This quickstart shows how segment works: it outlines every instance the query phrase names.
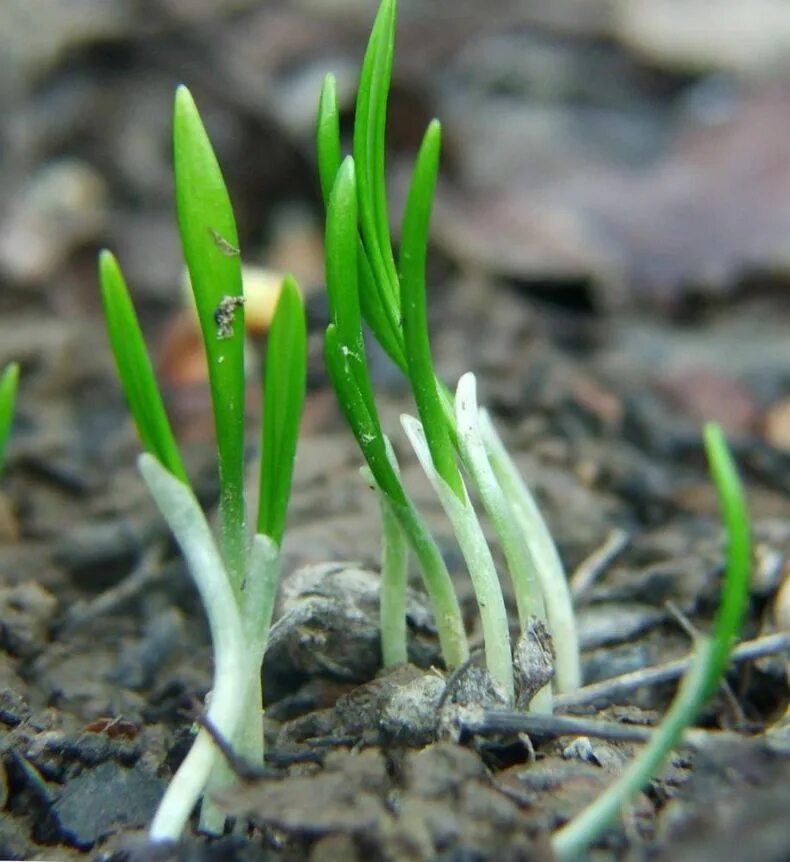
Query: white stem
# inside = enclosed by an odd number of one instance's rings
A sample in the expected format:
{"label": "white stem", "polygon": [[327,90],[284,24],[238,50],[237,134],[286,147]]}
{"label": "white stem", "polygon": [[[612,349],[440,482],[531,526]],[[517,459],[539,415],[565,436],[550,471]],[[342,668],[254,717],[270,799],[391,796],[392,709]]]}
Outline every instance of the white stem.
{"label": "white stem", "polygon": [[[480,429],[475,375],[469,371],[461,377],[456,388],[455,408],[459,450],[465,467],[474,481],[485,509],[498,536],[507,564],[514,590],[521,631],[526,631],[533,617],[546,623],[546,613],[541,585],[537,575],[537,565],[531,553],[515,512],[492,469]],[[552,713],[551,686],[546,686],[531,699],[530,710],[545,713]]]}
{"label": "white stem", "polygon": [[253,539],[247,566],[247,579],[244,592],[243,624],[250,661],[250,679],[247,697],[248,704],[243,731],[239,741],[238,753],[257,765],[263,766],[263,729],[262,722],[263,712],[260,673],[268,640],[280,576],[280,548],[268,535],[256,534]]}
{"label": "white stem", "polygon": [[514,694],[514,682],[508,620],[501,587],[491,553],[474,509],[463,485],[464,499],[460,499],[439,475],[434,467],[421,422],[413,417],[402,414],[401,422],[424,471],[434,488],[451,523],[471,577],[480,613],[484,637],[487,667],[492,676],[502,687],[504,694],[512,701]]}
{"label": "white stem", "polygon": [[[255,534],[246,565],[246,576],[242,591],[242,619],[247,665],[247,672],[244,686],[237,694],[242,703],[242,716],[232,742],[235,753],[248,763],[262,766],[264,754],[262,721],[263,715],[261,680],[261,667],[268,637],[279,578],[279,547],[271,538],[262,534]],[[207,781],[200,817],[200,830],[212,834],[222,834],[227,816],[210,801],[213,796],[233,783],[234,774],[225,760],[217,763]]]}
{"label": "white stem", "polygon": [[531,616],[545,622],[546,614],[541,586],[536,574],[537,566],[517,520],[516,515],[489,462],[479,425],[479,413],[477,404],[475,375],[467,372],[459,380],[456,392],[455,405],[460,449],[464,464],[472,477],[502,545],[512,579],[521,628],[525,629]]}
{"label": "white stem", "polygon": [[[280,550],[275,542],[259,532],[253,538],[246,566],[246,576],[241,594],[245,655],[247,663],[245,682],[238,695],[242,702],[242,715],[232,741],[235,753],[249,763],[263,767],[263,692],[261,688],[261,667],[266,649],[280,574]],[[217,763],[208,779],[200,812],[200,830],[215,835],[221,835],[225,828],[225,814],[211,802],[212,797],[233,784],[234,776],[228,764],[223,761]]]}
{"label": "white stem", "polygon": [[370,469],[366,466],[359,470],[366,482],[375,490],[379,505],[382,531],[381,578],[379,617],[382,663],[384,667],[392,667],[408,661],[406,606],[406,594],[408,578],[408,541],[395,512],[387,496],[377,485]]}
{"label": "white stem", "polygon": [[[214,673],[212,693],[206,716],[223,739],[231,741],[241,718],[243,699],[238,696],[248,676],[241,617],[226,570],[200,506],[189,488],[170,474],[152,455],[144,454],[138,460],[139,468],[152,495],[179,544],[197,588],[208,619],[214,653]],[[173,841],[178,840],[217,760],[219,752],[207,732],[201,729],[192,747],[171,781],[153,819],[149,832],[152,841]]]}
{"label": "white stem", "polygon": [[479,416],[479,425],[493,470],[514,511],[536,564],[544,598],[549,626],[555,648],[557,691],[562,694],[572,692],[581,685],[581,674],[578,635],[569,586],[555,543],[535,501],[499,437],[487,412],[481,409]]}

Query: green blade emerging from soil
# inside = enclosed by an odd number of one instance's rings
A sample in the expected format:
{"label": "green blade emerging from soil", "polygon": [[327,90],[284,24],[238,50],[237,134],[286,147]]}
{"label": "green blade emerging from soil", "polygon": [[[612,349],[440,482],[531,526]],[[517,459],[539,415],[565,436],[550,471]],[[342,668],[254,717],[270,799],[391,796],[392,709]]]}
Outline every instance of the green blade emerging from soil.
{"label": "green blade emerging from soil", "polygon": [[441,125],[434,120],[427,129],[416,162],[408,196],[403,222],[400,257],[401,308],[409,377],[420,417],[435,468],[442,479],[463,502],[464,496],[463,484],[456,463],[454,450],[438,389],[432,360],[427,319],[426,288],[426,265],[428,236],[441,147]]}
{"label": "green blade emerging from soil", "polygon": [[0,377],[0,478],[3,472],[5,461],[5,451],[10,434],[18,386],[19,368],[18,363],[10,363],[5,369]]}
{"label": "green blade emerging from soil", "polygon": [[342,159],[341,154],[339,112],[337,101],[337,92],[335,75],[327,74],[322,85],[319,102],[316,139],[319,176],[324,205],[328,206],[329,200]]}
{"label": "green blade emerging from soil", "polygon": [[620,777],[594,802],[553,836],[552,848],[558,860],[578,859],[602,833],[620,811],[659,770],[671,751],[678,743],[684,731],[695,719],[704,704],[719,684],[735,638],[738,633],[748,597],[751,553],[749,523],[742,486],[723,434],[718,426],[710,424],[705,429],[705,445],[712,476],[717,488],[727,535],[727,555],[721,600],[712,637],[700,641],[694,662],[684,678],[671,707],[650,741]]}
{"label": "green blade emerging from soil", "polygon": [[257,532],[269,536],[277,545],[281,543],[285,525],[292,480],[299,426],[305,394],[306,378],[306,324],[302,298],[296,282],[288,275],[283,283],[268,339],[265,374],[260,487]]}
{"label": "green blade emerging from soil", "polygon": [[192,97],[182,85],[176,92],[174,116],[174,162],[178,219],[184,255],[190,278],[207,357],[219,462],[221,547],[234,586],[238,590],[242,582],[246,552],[244,493],[244,309],[238,237],[230,200],[218,162]]}
{"label": "green blade emerging from soil", "polygon": [[135,311],[119,266],[114,256],[106,249],[99,256],[99,272],[101,291],[111,348],[125,395],[144,449],[155,456],[181,482],[188,483],[187,475],[168,419]]}

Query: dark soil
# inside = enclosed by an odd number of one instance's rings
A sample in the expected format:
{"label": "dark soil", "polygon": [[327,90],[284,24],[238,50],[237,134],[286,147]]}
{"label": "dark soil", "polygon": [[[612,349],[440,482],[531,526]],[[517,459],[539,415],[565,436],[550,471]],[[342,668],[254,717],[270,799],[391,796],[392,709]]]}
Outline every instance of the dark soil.
{"label": "dark soil", "polygon": [[[320,361],[326,306],[322,290],[321,217],[312,154],[312,127],[320,75],[335,70],[348,109],[371,11],[368,3],[147,0],[141,2],[5,0],[0,35],[0,362],[21,361],[22,389],[0,500],[0,856],[7,859],[172,858],[195,860],[551,859],[548,836],[618,775],[673,698],[674,679],[618,690],[559,710],[583,724],[538,725],[491,699],[475,712],[464,705],[480,680],[476,664],[446,689],[432,626],[416,577],[409,613],[412,664],[380,675],[376,613],[379,525],[355,445],[339,416]],[[469,369],[545,512],[574,583],[588,684],[688,656],[694,631],[708,631],[715,612],[723,558],[721,525],[699,438],[703,420],[723,423],[747,484],[756,545],[751,601],[742,640],[762,638],[790,625],[790,361],[787,239],[790,235],[789,82],[772,61],[783,5],[767,3],[752,48],[734,52],[719,19],[694,2],[679,22],[662,0],[620,5],[578,0],[403,3],[391,113],[392,198],[402,200],[409,161],[429,116],[446,120],[445,170],[436,207],[430,299],[435,355],[447,382]],[[207,631],[193,587],[135,470],[138,446],[112,367],[99,308],[94,255],[104,244],[118,251],[159,363],[170,410],[198,490],[210,508],[217,493],[209,409],[180,298],[181,265],[173,209],[168,136],[171,94],[180,80],[191,86],[218,151],[237,209],[245,261],[296,275],[307,295],[310,331],[309,389],[286,543],[281,605],[265,667],[267,765],[263,775],[246,773],[221,802],[245,827],[218,841],[191,834],[176,850],[146,847],[143,831],[172,772],[184,755],[212,675]],[[710,732],[690,739],[593,851],[591,859],[778,860],[790,859],[790,737],[786,649],[736,663],[698,724]],[[479,643],[468,579],[440,509],[399,434],[398,413],[413,408],[395,370],[373,353],[382,411],[416,501],[437,532]],[[250,362],[250,441],[258,438],[258,362]],[[706,42],[681,35],[719,33]]]}

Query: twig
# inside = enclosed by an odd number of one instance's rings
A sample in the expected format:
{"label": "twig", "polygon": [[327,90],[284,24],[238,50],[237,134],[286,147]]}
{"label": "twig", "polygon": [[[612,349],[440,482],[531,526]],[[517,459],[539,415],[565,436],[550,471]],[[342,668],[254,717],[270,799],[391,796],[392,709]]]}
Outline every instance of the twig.
{"label": "twig", "polygon": [[[555,697],[555,707],[559,709],[601,701],[610,701],[620,695],[646,685],[654,685],[673,680],[682,676],[694,660],[690,656],[684,658],[619,676],[583,687],[572,693]],[[790,633],[778,633],[742,643],[732,650],[730,659],[736,662],[752,660],[790,649]]]}
{"label": "twig", "polygon": [[551,739],[562,736],[587,736],[614,741],[645,742],[650,738],[652,732],[651,728],[614,722],[559,715],[548,715],[509,710],[483,709],[476,707],[460,707],[457,713],[457,725],[464,732],[485,735],[501,733],[508,734],[516,734],[525,733],[532,737]]}
{"label": "twig", "polygon": [[232,772],[239,778],[247,781],[262,778],[272,773],[238,755],[228,741],[217,729],[211,721],[204,709],[197,708],[194,717],[194,722],[206,731],[228,764]]}
{"label": "twig", "polygon": [[[566,736],[584,736],[616,742],[647,743],[652,737],[656,728],[610,721],[563,715],[543,715],[510,710],[484,709],[477,707],[458,708],[457,724],[462,731],[482,736],[496,734],[510,734],[541,738],[545,740]],[[741,735],[726,731],[711,731],[691,727],[683,734],[682,747],[690,749],[699,750],[710,744],[711,740],[740,742],[744,739]]]}
{"label": "twig", "polygon": [[627,531],[620,529],[614,529],[609,534],[603,544],[586,557],[576,568],[570,577],[570,587],[572,596],[577,604],[582,600],[594,583],[619,554],[623,552],[630,542],[631,536]]}
{"label": "twig", "polygon": [[150,584],[160,579],[162,575],[162,562],[164,547],[163,542],[157,542],[145,551],[130,574],[117,584],[103,592],[90,602],[81,602],[71,607],[64,616],[59,628],[61,632],[68,632],[81,627],[99,617],[110,613],[126,602],[136,597]]}

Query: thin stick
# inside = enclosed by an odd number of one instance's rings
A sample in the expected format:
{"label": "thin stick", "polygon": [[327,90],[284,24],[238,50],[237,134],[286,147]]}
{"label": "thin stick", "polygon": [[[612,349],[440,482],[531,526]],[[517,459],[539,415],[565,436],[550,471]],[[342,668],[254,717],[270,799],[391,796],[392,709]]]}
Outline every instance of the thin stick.
{"label": "thin stick", "polygon": [[[566,715],[545,715],[508,710],[467,707],[458,709],[457,725],[462,731],[479,735],[510,734],[522,734],[549,739],[567,736],[584,736],[618,742],[647,743],[654,734],[656,728]],[[744,741],[741,735],[726,731],[709,731],[697,728],[691,728],[684,733],[681,746],[695,750],[702,748],[713,740]]]}
{"label": "thin stick", "polygon": [[[560,709],[602,701],[609,702],[621,695],[643,686],[659,684],[677,679],[684,674],[693,661],[693,656],[684,658],[625,674],[583,687],[569,694],[555,696],[555,708]],[[729,659],[734,662],[748,661],[790,649],[790,633],[778,633],[742,643],[733,649]]]}
{"label": "thin stick", "polygon": [[117,584],[108,589],[89,602],[81,602],[69,608],[61,624],[60,632],[68,632],[76,629],[97,618],[112,612],[141,593],[150,585],[163,579],[164,570],[162,564],[164,543],[158,542],[143,553],[131,572]]}
{"label": "thin stick", "polygon": [[576,568],[569,579],[571,593],[577,605],[582,602],[588,591],[614,560],[626,549],[630,542],[631,536],[627,531],[617,528],[610,532],[603,544],[586,557]]}

